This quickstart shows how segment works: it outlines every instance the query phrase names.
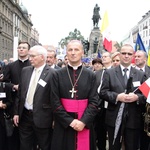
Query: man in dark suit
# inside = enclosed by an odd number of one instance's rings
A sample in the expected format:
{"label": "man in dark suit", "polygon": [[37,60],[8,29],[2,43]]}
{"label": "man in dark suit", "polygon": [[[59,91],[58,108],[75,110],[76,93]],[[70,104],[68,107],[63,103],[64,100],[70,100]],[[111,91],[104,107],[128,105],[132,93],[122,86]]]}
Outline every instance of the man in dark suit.
{"label": "man in dark suit", "polygon": [[[8,142],[9,137],[5,136],[7,135],[5,120],[4,117],[4,113],[7,113],[5,114],[10,115],[10,111],[9,113],[11,107],[12,101],[11,93],[11,89],[9,85],[9,83],[1,82],[0,83],[0,150],[8,150],[9,145]],[[3,73],[2,71],[2,67],[0,64],[0,75],[4,74]]]}
{"label": "man in dark suit", "polygon": [[52,68],[56,69],[60,69],[60,67],[56,65],[57,62],[56,53],[55,49],[50,49],[52,50],[47,50],[47,58],[46,63]]}
{"label": "man in dark suit", "polygon": [[[145,72],[147,78],[149,78],[150,76],[150,67],[148,66],[147,65],[147,53],[145,51],[141,50],[137,50],[135,54],[135,68],[137,69]],[[142,126],[141,130],[140,143],[140,150],[148,150],[148,148],[150,141],[150,137],[148,137],[146,132],[144,130],[144,119],[145,109],[145,105],[143,108],[143,113]]]}
{"label": "man in dark suit", "polygon": [[[99,110],[100,110],[95,119],[95,126],[97,137],[97,144],[98,150],[106,150],[106,146],[107,134],[106,126],[105,122],[106,110],[108,103],[108,102],[101,99],[101,98],[100,96],[99,103],[100,103],[99,106]],[[96,71],[96,76],[98,87],[98,93],[100,93],[101,85],[102,83],[105,70],[108,69],[112,68],[112,63],[111,54],[109,52],[105,52],[103,53],[102,54],[102,62],[103,66],[104,66],[102,70]]]}
{"label": "man in dark suit", "polygon": [[[122,46],[120,53],[120,65],[114,68],[105,71],[102,85],[100,95],[102,99],[108,101],[108,106],[106,110],[106,116],[105,121],[107,126],[109,145],[109,150],[119,150],[121,149],[121,145],[122,139],[123,139],[125,147],[126,150],[137,150],[139,141],[140,130],[141,126],[141,119],[142,117],[141,106],[145,104],[145,98],[137,88],[146,80],[146,77],[144,73],[132,67],[131,64],[133,56],[134,50],[132,46],[128,44],[126,44]],[[125,77],[128,78],[131,84],[127,86],[126,85],[125,81]],[[118,127],[120,131],[116,132],[116,138],[115,135],[116,127]],[[129,93],[124,92],[130,89]],[[120,126],[119,124],[119,120],[120,121],[122,121]],[[119,119],[117,122],[117,117],[118,119],[120,115],[120,120]],[[122,111],[119,110],[123,107]],[[131,88],[125,88],[129,86]],[[120,112],[124,113],[122,114],[122,116]],[[125,68],[126,72],[124,70]]]}
{"label": "man in dark suit", "polygon": [[[10,63],[4,67],[3,75],[4,73],[3,81],[6,82],[10,83],[10,87],[12,90],[12,98],[13,102],[11,108],[11,112],[10,110],[12,117],[13,115],[14,102],[17,95],[18,89],[18,85],[20,81],[21,73],[23,67],[30,66],[30,62],[28,58],[28,54],[30,47],[29,43],[21,41],[21,43],[20,41],[17,48],[18,56],[18,60],[14,61],[15,62]],[[13,135],[9,138],[9,150],[19,150],[19,136],[18,129],[19,128],[15,127]]]}
{"label": "man in dark suit", "polygon": [[29,59],[31,63],[32,66],[26,67],[22,70],[21,79],[21,81],[19,85],[19,89],[18,100],[16,100],[16,110],[14,118],[14,122],[16,126],[19,126],[20,140],[20,149],[23,150],[32,150],[33,146],[33,142],[36,137],[37,140],[39,145],[42,150],[49,150],[50,146],[52,130],[52,125],[53,117],[51,107],[51,82],[52,76],[55,71],[52,69],[47,65],[46,66],[47,51],[44,47],[40,46],[35,46],[30,49],[29,54]]}

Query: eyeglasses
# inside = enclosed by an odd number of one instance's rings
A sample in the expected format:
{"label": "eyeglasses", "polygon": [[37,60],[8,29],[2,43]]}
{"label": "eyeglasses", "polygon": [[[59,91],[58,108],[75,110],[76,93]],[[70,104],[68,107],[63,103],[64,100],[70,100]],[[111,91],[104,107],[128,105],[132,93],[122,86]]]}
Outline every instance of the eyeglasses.
{"label": "eyeglasses", "polygon": [[26,47],[17,47],[17,49],[29,49]]}
{"label": "eyeglasses", "polygon": [[121,60],[113,60],[114,63],[115,61],[118,62]]}
{"label": "eyeglasses", "polygon": [[121,52],[122,55],[127,55],[132,56],[133,54],[133,53]]}

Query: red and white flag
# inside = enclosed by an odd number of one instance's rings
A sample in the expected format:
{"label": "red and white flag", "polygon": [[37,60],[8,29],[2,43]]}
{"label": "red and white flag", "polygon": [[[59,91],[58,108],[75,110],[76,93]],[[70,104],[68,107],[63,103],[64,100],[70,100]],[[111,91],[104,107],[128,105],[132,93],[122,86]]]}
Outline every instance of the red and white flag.
{"label": "red and white flag", "polygon": [[150,78],[148,78],[140,87],[139,85],[139,89],[147,99],[147,102],[150,103]]}
{"label": "red and white flag", "polygon": [[108,15],[107,11],[106,11],[102,20],[101,32],[103,36],[103,45],[105,49],[109,52],[113,51],[112,50],[112,42],[110,28],[108,19]]}

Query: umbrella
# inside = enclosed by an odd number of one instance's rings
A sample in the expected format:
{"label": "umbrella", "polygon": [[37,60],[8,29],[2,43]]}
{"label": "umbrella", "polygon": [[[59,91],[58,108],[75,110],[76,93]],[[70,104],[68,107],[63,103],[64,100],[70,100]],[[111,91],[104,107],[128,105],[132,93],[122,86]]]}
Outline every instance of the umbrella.
{"label": "umbrella", "polygon": [[[126,121],[128,113],[127,110],[127,104],[126,104],[122,102],[119,109],[115,124],[115,129],[114,133],[113,146],[114,144],[118,134],[118,132],[120,128],[122,121],[124,122],[122,128],[122,133],[123,134]],[[134,78],[130,77],[127,82],[127,84],[125,92],[127,95],[130,91],[131,93],[132,79]],[[120,143],[122,140],[122,135],[121,136]],[[124,116],[123,114],[124,112]]]}

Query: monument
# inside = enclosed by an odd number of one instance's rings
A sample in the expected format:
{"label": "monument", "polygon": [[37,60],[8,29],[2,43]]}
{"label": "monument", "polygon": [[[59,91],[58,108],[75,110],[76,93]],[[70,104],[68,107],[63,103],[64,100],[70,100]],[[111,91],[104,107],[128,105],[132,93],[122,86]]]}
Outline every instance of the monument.
{"label": "monument", "polygon": [[103,47],[103,38],[101,32],[100,34],[99,21],[101,20],[100,13],[100,6],[99,8],[98,4],[96,4],[93,10],[93,14],[92,18],[93,22],[93,29],[91,31],[89,39],[90,47],[88,53],[88,57],[89,55],[92,59],[93,58],[97,57],[97,54],[99,50],[101,54],[102,53]]}

